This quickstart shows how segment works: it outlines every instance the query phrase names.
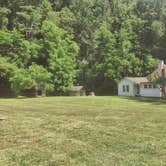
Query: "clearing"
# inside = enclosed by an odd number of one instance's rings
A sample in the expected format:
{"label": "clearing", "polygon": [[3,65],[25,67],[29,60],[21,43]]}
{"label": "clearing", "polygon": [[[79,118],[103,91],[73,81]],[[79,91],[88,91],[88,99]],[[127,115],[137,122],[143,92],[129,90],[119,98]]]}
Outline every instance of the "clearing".
{"label": "clearing", "polygon": [[166,102],[155,99],[133,98],[107,97],[50,97],[46,98],[22,99],[0,99],[0,116],[2,120],[0,120],[0,165],[5,166],[79,166],[145,166],[162,166],[166,165]]}

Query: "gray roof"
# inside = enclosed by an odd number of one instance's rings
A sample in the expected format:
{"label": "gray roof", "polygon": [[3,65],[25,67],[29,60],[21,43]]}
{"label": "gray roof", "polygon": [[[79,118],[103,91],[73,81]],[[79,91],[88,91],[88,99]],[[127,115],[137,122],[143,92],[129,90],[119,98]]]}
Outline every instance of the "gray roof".
{"label": "gray roof", "polygon": [[146,78],[148,77],[126,77],[126,79],[136,84],[144,83],[148,83],[150,81]]}
{"label": "gray roof", "polygon": [[84,86],[73,86],[72,89],[72,91],[80,91],[85,89]]}

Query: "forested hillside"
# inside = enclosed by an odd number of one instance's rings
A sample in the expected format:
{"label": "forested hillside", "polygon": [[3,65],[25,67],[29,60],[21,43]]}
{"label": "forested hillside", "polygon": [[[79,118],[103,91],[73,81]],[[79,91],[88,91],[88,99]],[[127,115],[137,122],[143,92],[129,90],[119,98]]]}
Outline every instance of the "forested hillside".
{"label": "forested hillside", "polygon": [[0,85],[1,89],[14,92],[18,94],[23,90],[29,88],[33,88],[37,90],[44,89],[55,95],[66,93],[73,84],[79,84],[87,86],[87,88],[99,94],[116,93],[116,81],[125,76],[143,76],[150,73],[156,66],[158,59],[166,60],[166,33],[165,29],[166,25],[166,0],[26,0],[0,0]]}

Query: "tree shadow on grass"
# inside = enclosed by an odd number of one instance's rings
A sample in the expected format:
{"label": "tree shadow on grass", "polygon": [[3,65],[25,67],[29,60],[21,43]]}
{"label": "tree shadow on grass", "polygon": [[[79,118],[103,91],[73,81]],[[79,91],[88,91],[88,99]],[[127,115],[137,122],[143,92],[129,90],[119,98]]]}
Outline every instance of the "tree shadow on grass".
{"label": "tree shadow on grass", "polygon": [[20,96],[18,97],[12,96],[10,97],[0,97],[0,99],[27,99],[38,98],[36,97],[32,97]]}
{"label": "tree shadow on grass", "polygon": [[120,97],[121,99],[125,99],[133,101],[141,102],[145,103],[149,103],[155,105],[166,105],[166,99],[157,98],[143,97]]}

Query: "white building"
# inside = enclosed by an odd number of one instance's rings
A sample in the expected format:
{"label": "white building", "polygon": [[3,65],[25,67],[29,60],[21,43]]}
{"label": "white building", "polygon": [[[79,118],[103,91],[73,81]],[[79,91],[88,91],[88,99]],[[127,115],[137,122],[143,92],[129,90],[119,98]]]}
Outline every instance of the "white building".
{"label": "white building", "polygon": [[[160,85],[157,85],[150,81],[149,76],[145,77],[126,77],[119,82],[118,85],[118,95],[121,96],[135,96],[152,97],[162,97],[162,89]],[[164,65],[163,61],[159,64],[159,68],[154,71],[154,73],[161,77],[162,76],[162,72],[166,70],[166,65]]]}
{"label": "white building", "polygon": [[118,83],[118,95],[121,96],[136,96],[153,97],[162,97],[162,94],[161,89],[159,85],[156,85],[148,81],[149,80],[145,77],[127,77],[123,79]]}

